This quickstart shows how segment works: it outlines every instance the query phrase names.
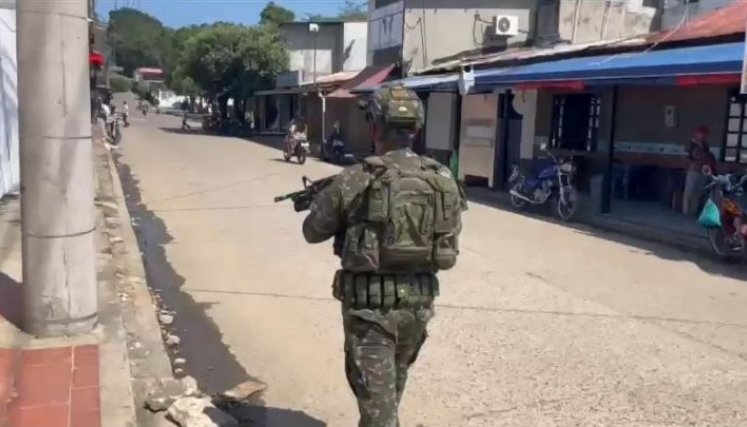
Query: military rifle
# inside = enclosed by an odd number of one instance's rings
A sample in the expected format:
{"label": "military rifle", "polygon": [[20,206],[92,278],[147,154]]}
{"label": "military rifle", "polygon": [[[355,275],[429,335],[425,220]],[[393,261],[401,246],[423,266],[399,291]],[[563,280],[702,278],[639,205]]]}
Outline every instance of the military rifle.
{"label": "military rifle", "polygon": [[317,180],[312,180],[305,176],[302,177],[302,181],[304,189],[299,191],[275,197],[273,202],[281,202],[289,199],[293,201],[294,205],[294,210],[297,212],[301,212],[309,209],[314,197],[330,184],[337,175],[333,175],[328,177]]}

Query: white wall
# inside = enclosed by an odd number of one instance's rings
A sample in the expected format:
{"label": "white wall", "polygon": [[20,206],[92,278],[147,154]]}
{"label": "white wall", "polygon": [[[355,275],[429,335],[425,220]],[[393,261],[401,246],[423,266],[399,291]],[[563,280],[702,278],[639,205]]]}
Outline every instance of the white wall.
{"label": "white wall", "polygon": [[341,25],[319,24],[319,32],[315,34],[309,31],[308,25],[291,24],[283,26],[284,38],[289,55],[289,71],[304,70],[304,80],[312,81],[314,70],[314,54],[316,45],[316,71],[318,76],[327,75],[333,73],[335,69],[335,54],[341,30]]}
{"label": "white wall", "polygon": [[18,116],[17,71],[16,40],[16,14],[15,9],[0,8],[0,105],[1,109],[0,124],[0,195],[4,196],[11,193],[15,193],[19,190],[20,182],[19,151]]}
{"label": "white wall", "polygon": [[344,22],[342,53],[342,71],[356,71],[361,70],[366,67],[367,59],[367,46],[368,26],[368,22]]}
{"label": "white wall", "polygon": [[[405,4],[403,48],[402,53],[405,63],[409,65],[408,74],[429,66],[436,60],[487,47],[510,46],[520,46],[524,44],[534,28],[533,18],[537,0],[506,0],[493,2],[478,0],[407,0]],[[493,20],[496,15],[504,15],[517,16],[519,23],[519,33],[515,36],[507,37],[495,36]]]}
{"label": "white wall", "polygon": [[514,97],[513,104],[514,109],[520,114],[522,114],[522,119],[520,151],[520,159],[533,159],[534,151],[536,123],[537,105],[537,100],[538,94],[536,90],[529,90],[516,92]]}
{"label": "white wall", "polygon": [[662,29],[668,29],[673,28],[681,24],[683,25],[694,18],[707,12],[724,7],[734,2],[734,0],[706,0],[695,3],[686,3],[679,1],[672,1],[665,9],[662,16]]}
{"label": "white wall", "polygon": [[467,95],[462,97],[462,111],[460,140],[459,173],[461,180],[466,175],[488,178],[488,186],[493,186],[493,172],[495,141],[496,129],[498,125],[497,117],[499,96],[494,94]]}
{"label": "white wall", "polygon": [[643,0],[627,0],[623,1],[607,0],[560,0],[559,25],[560,38],[573,43],[582,43],[613,39],[636,35],[644,34],[654,31],[656,8],[644,6]]}

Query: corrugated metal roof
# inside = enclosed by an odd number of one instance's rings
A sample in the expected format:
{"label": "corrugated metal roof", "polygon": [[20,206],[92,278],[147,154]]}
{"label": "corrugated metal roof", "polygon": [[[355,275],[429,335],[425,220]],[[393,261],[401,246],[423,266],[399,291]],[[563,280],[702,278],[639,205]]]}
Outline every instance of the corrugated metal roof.
{"label": "corrugated metal roof", "polygon": [[456,90],[459,78],[458,74],[454,73],[452,74],[428,75],[410,77],[396,80],[371,86],[360,86],[353,90],[354,93],[370,93],[376,90],[383,85],[396,84],[400,84],[408,88],[416,90],[421,89],[428,89],[432,90],[437,89],[452,89]]}
{"label": "corrugated metal roof", "polygon": [[630,53],[618,53],[596,56],[567,59],[501,68],[475,71],[475,85],[492,87],[507,84],[511,85],[528,82],[550,82],[580,80],[587,82],[606,80],[629,81],[666,77],[702,75],[733,74],[741,72],[744,49],[744,42],[702,46],[694,46]]}
{"label": "corrugated metal roof", "polygon": [[711,38],[743,33],[747,24],[747,0],[737,0],[732,4],[705,14],[692,20],[681,26],[673,29],[662,31],[651,35],[647,38],[647,42],[654,43],[672,42]]}
{"label": "corrugated metal roof", "polygon": [[675,28],[654,33],[613,40],[606,40],[580,44],[560,45],[545,49],[531,48],[514,49],[497,53],[473,55],[431,66],[420,71],[415,74],[427,74],[452,70],[465,66],[473,66],[502,63],[508,61],[518,61],[545,58],[586,51],[607,50],[685,41],[713,38],[744,33],[747,22],[747,0],[737,0],[732,4],[705,14]]}
{"label": "corrugated metal roof", "polygon": [[523,48],[513,49],[496,53],[476,55],[446,62],[420,70],[417,74],[428,74],[440,71],[446,71],[466,66],[474,66],[492,64],[507,61],[519,61],[553,56],[584,51],[602,47],[607,48],[614,48],[641,45],[646,42],[645,38],[639,37],[628,37],[619,39],[589,42],[590,43],[564,44],[558,45],[551,48]]}

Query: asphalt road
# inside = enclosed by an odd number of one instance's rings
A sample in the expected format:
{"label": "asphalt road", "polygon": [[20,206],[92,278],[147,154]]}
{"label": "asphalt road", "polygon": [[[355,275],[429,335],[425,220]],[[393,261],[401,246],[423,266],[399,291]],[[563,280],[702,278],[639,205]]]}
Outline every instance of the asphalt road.
{"label": "asphalt road", "polygon": [[[532,218],[472,202],[464,218],[462,253],[457,268],[442,275],[442,291],[428,341],[414,369],[401,410],[402,426],[747,426],[747,289],[745,266],[728,266],[662,246]],[[302,218],[287,204],[273,204],[273,196],[299,189],[302,174],[320,178],[336,172],[338,168],[310,159],[304,167],[283,162],[278,149],[247,140],[179,132],[180,118],[133,115],[133,126],[126,128],[118,159],[152,287],[162,294],[166,305],[177,312],[175,331],[183,338],[179,355],[187,358],[187,371],[210,391],[229,387],[252,376],[268,383],[260,425],[276,427],[353,426],[357,419],[356,407],[343,374],[342,333],[338,303],[331,297],[330,284],[337,263],[328,244],[308,246],[300,233]]]}

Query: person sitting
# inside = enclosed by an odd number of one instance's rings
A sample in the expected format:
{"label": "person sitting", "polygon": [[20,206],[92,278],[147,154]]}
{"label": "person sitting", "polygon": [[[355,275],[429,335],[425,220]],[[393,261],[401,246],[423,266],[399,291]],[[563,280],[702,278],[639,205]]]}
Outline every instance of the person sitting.
{"label": "person sitting", "polygon": [[340,122],[339,121],[335,121],[332,132],[327,140],[331,148],[331,152],[334,158],[335,157],[339,160],[344,156],[345,152],[345,144]]}
{"label": "person sitting", "polygon": [[307,140],[307,126],[302,116],[298,116],[290,122],[288,130],[288,134],[286,138],[286,147],[287,153],[292,153],[295,151],[296,145],[299,141]]}

